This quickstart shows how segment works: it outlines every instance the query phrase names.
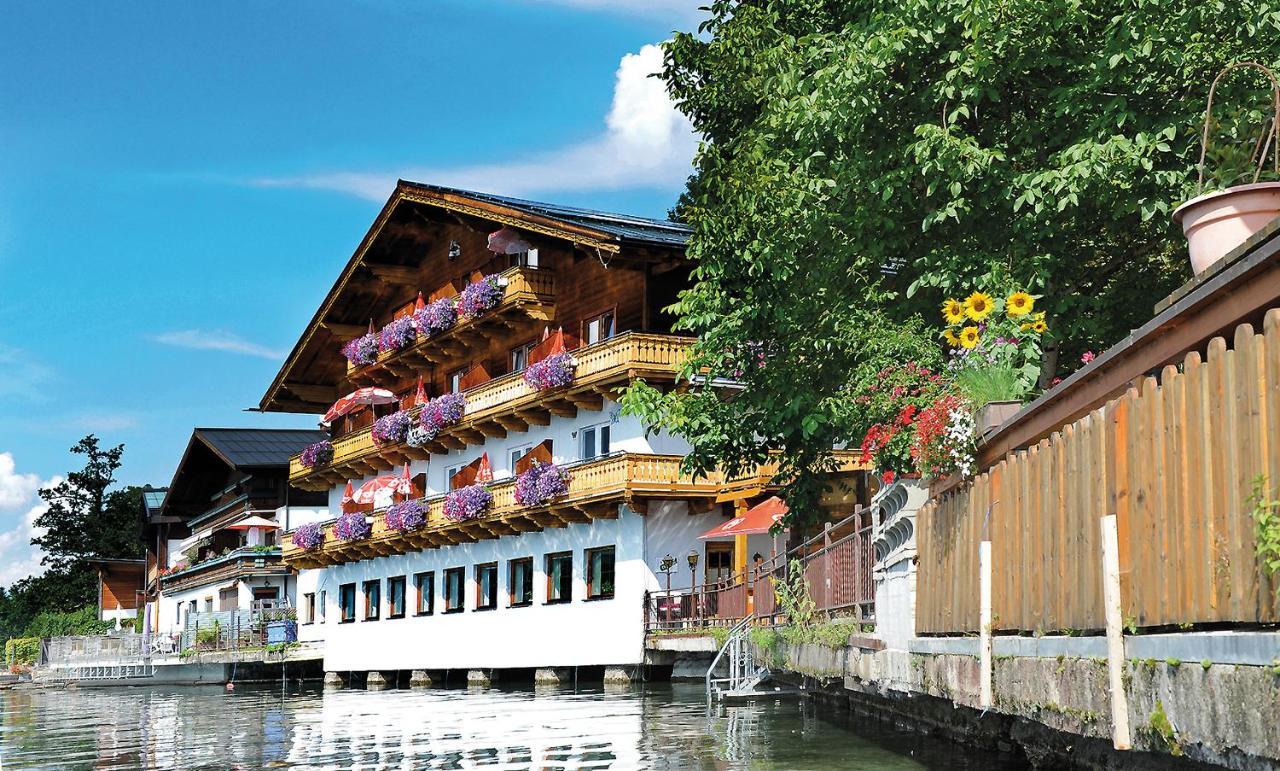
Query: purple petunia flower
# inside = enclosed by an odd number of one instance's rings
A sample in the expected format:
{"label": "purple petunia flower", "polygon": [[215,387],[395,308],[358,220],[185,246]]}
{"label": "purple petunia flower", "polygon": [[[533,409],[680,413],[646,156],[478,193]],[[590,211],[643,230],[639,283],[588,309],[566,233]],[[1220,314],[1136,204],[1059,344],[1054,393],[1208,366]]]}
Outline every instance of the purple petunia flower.
{"label": "purple petunia flower", "polygon": [[409,500],[392,505],[385,514],[385,521],[388,528],[400,532],[408,532],[420,528],[426,523],[427,511],[420,500]]}
{"label": "purple petunia flower", "polygon": [[465,397],[458,393],[449,393],[432,399],[422,407],[419,417],[419,422],[422,429],[433,438],[441,430],[460,421],[465,413]]}
{"label": "purple petunia flower", "polygon": [[417,330],[413,318],[409,317],[403,317],[394,320],[382,328],[379,334],[379,350],[383,352],[399,350],[408,346],[415,340]]}
{"label": "purple petunia flower", "polygon": [[295,547],[310,551],[315,549],[323,544],[325,536],[324,528],[320,525],[316,523],[308,523],[297,528],[292,535],[292,542]]}
{"label": "purple petunia flower", "polygon": [[530,468],[519,475],[516,480],[514,496],[517,503],[523,506],[537,506],[567,493],[570,479],[569,473],[557,465],[535,462]]}
{"label": "purple petunia flower", "polygon": [[531,365],[526,368],[523,376],[526,383],[538,390],[544,390],[567,385],[573,381],[576,363],[571,355],[566,352],[555,354]]}
{"label": "purple petunia flower", "polygon": [[476,484],[455,490],[447,494],[443,506],[444,516],[451,521],[459,522],[479,517],[489,509],[493,501],[493,494],[482,485]]}
{"label": "purple petunia flower", "polygon": [[372,529],[364,514],[356,512],[341,515],[336,521],[334,527],[334,533],[341,540],[350,542],[364,539],[370,536]]}
{"label": "purple petunia flower", "polygon": [[497,306],[501,300],[504,293],[497,276],[486,276],[480,280],[469,284],[458,296],[457,311],[465,317],[472,318]]}
{"label": "purple petunia flower", "polygon": [[363,366],[373,363],[377,357],[379,345],[377,334],[370,333],[354,339],[343,346],[342,353],[353,366]]}
{"label": "purple petunia flower", "polygon": [[448,329],[456,323],[458,315],[455,298],[445,298],[433,302],[414,314],[413,320],[418,332],[424,335],[433,335]]}
{"label": "purple petunia flower", "polygon": [[302,452],[300,460],[301,465],[307,468],[313,468],[319,465],[326,465],[332,461],[334,450],[332,443],[328,440],[323,440],[307,446]]}
{"label": "purple petunia flower", "polygon": [[379,418],[375,421],[371,430],[371,435],[375,445],[380,445],[405,441],[409,429],[412,424],[413,419],[409,412],[402,410]]}

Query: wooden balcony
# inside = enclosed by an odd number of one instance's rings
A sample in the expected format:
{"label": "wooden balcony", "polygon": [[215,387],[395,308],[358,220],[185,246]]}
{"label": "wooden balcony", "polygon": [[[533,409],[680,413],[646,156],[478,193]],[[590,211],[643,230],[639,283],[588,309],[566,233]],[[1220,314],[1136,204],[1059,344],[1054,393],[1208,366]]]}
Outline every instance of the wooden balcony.
{"label": "wooden balcony", "polygon": [[[357,542],[343,542],[335,537],[332,523],[327,524],[324,546],[310,552],[292,546],[290,534],[284,534],[284,562],[296,568],[312,568],[465,543],[603,519],[617,519],[619,504],[625,503],[638,512],[646,513],[650,499],[681,499],[690,501],[692,510],[705,511],[740,483],[717,474],[697,479],[681,471],[681,456],[622,453],[599,459],[564,466],[571,475],[567,494],[545,505],[524,508],[515,502],[513,478],[487,486],[495,498],[489,512],[481,518],[456,524],[443,517],[443,495],[427,499],[428,512],[427,523],[417,531],[403,534],[387,528],[383,512],[374,513],[371,537]],[[861,469],[855,452],[837,452],[841,471]],[[774,466],[763,466],[758,477],[772,477]]]}
{"label": "wooden balcony", "polygon": [[504,338],[522,328],[522,322],[534,321],[542,325],[555,319],[554,274],[548,269],[515,267],[498,274],[504,283],[503,296],[496,307],[472,319],[462,320],[449,329],[432,336],[418,339],[413,345],[400,350],[381,353],[373,364],[357,367],[348,363],[347,376],[356,385],[377,385],[390,376],[400,378],[424,372],[433,366],[448,370],[463,365],[475,357],[477,351],[484,351],[495,337]]}
{"label": "wooden balcony", "polygon": [[393,469],[411,459],[425,459],[430,454],[482,444],[490,437],[503,438],[510,432],[526,432],[530,425],[548,425],[552,415],[574,417],[579,409],[601,410],[605,398],[614,398],[632,379],[672,380],[686,358],[692,339],[632,332],[572,352],[577,362],[574,382],[562,388],[539,392],[526,384],[521,373],[511,373],[465,391],[466,405],[463,420],[443,431],[425,447],[411,447],[401,443],[375,446],[368,427],[334,440],[333,462],[317,469],[302,466],[300,454],[290,459],[290,483],[302,489],[325,490],[346,480]]}
{"label": "wooden balcony", "polygon": [[270,551],[256,551],[251,547],[244,547],[225,555],[212,558],[188,567],[183,570],[160,576],[161,587],[167,592],[176,592],[239,578],[287,573],[288,569],[281,560],[281,552],[278,548]]}

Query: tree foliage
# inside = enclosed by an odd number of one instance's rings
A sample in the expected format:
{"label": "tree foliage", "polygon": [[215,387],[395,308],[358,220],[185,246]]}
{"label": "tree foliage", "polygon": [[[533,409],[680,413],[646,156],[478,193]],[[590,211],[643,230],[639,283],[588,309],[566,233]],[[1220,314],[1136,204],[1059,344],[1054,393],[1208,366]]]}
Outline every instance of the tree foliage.
{"label": "tree foliage", "polygon": [[20,579],[6,590],[0,588],[0,637],[17,636],[32,628],[32,634],[41,634],[49,629],[69,627],[82,628],[81,616],[95,614],[84,609],[96,604],[96,572],[88,561],[100,558],[141,558],[144,552],[140,537],[141,488],[134,486],[112,489],[115,472],[120,468],[124,445],[103,450],[97,437],[89,434],[70,449],[73,454],[86,456],[83,468],[68,473],[65,479],[37,493],[49,506],[34,524],[44,532],[31,542],[44,550],[45,573]]}
{"label": "tree foliage", "polygon": [[[940,300],[978,285],[1015,285],[1039,294],[1051,325],[1042,373],[1046,382],[1064,361],[1118,340],[1149,317],[1153,304],[1190,276],[1181,235],[1167,215],[1195,191],[1199,132],[1209,83],[1219,68],[1240,59],[1276,62],[1280,9],[1268,5],[1147,0],[1106,3],[1071,0],[840,0],[715,0],[698,34],[679,34],[667,45],[664,77],[670,92],[704,139],[677,214],[694,229],[688,252],[696,264],[695,283],[676,303],[681,328],[700,336],[689,372],[744,380],[731,399],[696,384],[679,398],[634,388],[628,408],[673,425],[694,444],[691,467],[741,469],[773,449],[783,450],[790,492],[810,499],[832,442],[857,441],[858,417],[845,398],[856,382],[879,371],[870,358],[928,357],[916,315],[935,319]],[[1247,76],[1233,77],[1221,93],[1223,104],[1259,104],[1260,82]]]}

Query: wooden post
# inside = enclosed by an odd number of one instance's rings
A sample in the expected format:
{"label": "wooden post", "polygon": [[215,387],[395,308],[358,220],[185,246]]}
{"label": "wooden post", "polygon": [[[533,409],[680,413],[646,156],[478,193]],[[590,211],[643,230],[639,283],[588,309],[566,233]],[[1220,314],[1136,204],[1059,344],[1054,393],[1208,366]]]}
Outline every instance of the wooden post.
{"label": "wooden post", "polygon": [[993,706],[992,675],[993,671],[992,642],[992,573],[991,556],[992,552],[991,541],[985,540],[979,543],[980,631],[979,641],[980,679],[980,706],[985,709]]}
{"label": "wooden post", "polygon": [[1104,601],[1107,639],[1109,684],[1113,730],[1113,747],[1118,750],[1131,749],[1131,743],[1127,699],[1123,678],[1125,663],[1121,594],[1120,589],[1118,534],[1116,515],[1106,515],[1100,519],[1101,532]]}

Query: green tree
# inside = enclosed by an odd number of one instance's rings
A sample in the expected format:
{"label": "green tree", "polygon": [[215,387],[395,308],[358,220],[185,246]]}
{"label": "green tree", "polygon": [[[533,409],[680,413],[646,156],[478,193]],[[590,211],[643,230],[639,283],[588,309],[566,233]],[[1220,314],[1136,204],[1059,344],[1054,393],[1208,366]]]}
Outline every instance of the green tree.
{"label": "green tree", "polygon": [[73,454],[86,456],[83,468],[68,473],[65,479],[37,493],[49,506],[34,523],[45,532],[31,542],[45,551],[42,562],[48,569],[40,575],[21,579],[6,590],[0,590],[0,635],[20,636],[41,613],[78,612],[96,602],[96,573],[88,561],[99,558],[140,558],[144,552],[141,542],[141,488],[134,486],[112,489],[115,472],[120,468],[124,445],[102,449],[96,436],[90,434],[70,449]]}
{"label": "green tree", "polygon": [[[867,360],[895,344],[918,350],[920,332],[931,346],[940,300],[985,284],[1018,285],[1042,296],[1036,308],[1049,313],[1050,329],[1042,369],[1045,381],[1085,351],[1112,343],[1148,318],[1153,304],[1190,276],[1183,240],[1167,215],[1195,191],[1198,136],[1209,82],[1221,67],[1238,59],[1276,62],[1280,9],[1270,5],[1148,0],[1107,3],[1071,0],[901,0],[886,2],[815,0],[715,0],[698,34],[678,34],[666,47],[665,80],[674,99],[704,138],[678,214],[694,229],[689,246],[696,283],[679,298],[680,328],[700,337],[687,373],[730,378],[746,372],[744,388],[727,399],[697,383],[677,397],[634,388],[628,408],[674,426],[692,441],[691,468],[742,468],[770,449],[783,449],[790,492],[811,496],[832,442],[859,440],[857,412],[842,405],[852,382],[877,371]],[[1246,75],[1231,78],[1222,104],[1259,104],[1259,82]]]}

